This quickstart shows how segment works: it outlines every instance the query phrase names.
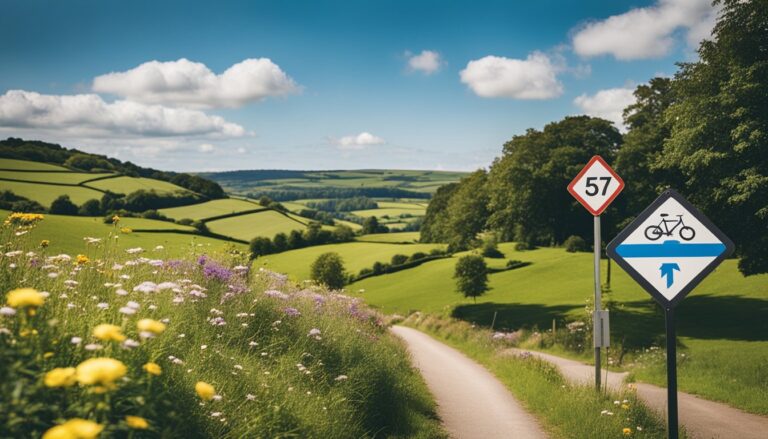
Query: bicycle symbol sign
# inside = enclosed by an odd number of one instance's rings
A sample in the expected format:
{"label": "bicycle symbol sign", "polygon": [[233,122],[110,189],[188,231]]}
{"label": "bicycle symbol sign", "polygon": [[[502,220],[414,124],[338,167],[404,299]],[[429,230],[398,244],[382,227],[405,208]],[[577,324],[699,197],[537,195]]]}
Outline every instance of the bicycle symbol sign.
{"label": "bicycle symbol sign", "polygon": [[613,259],[652,295],[659,302],[665,306],[673,306],[687,294],[733,251],[733,243],[697,209],[675,191],[667,190],[644,211],[612,241],[607,245],[607,254]]}

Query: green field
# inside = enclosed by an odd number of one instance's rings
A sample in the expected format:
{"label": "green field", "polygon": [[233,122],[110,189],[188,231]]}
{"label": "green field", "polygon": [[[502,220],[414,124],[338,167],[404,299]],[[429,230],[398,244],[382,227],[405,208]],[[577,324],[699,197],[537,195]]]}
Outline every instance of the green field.
{"label": "green field", "polygon": [[255,203],[239,199],[224,199],[214,200],[188,206],[163,209],[158,210],[160,213],[170,218],[177,219],[190,218],[188,219],[199,220],[222,215],[232,214],[240,212],[258,209],[263,207]]}
{"label": "green field", "polygon": [[162,221],[140,218],[122,217],[119,222],[119,226],[129,228],[135,231],[142,230],[180,230],[190,232],[196,231],[193,227],[182,225],[167,221]]}
{"label": "green field", "polygon": [[261,257],[254,262],[255,266],[263,267],[287,274],[296,281],[302,281],[310,278],[310,266],[319,255],[328,252],[336,252],[343,258],[345,269],[352,274],[357,274],[362,268],[369,268],[376,262],[389,263],[394,254],[403,254],[409,256],[418,252],[426,253],[436,248],[444,248],[443,244],[398,244],[359,242],[351,242],[310,247]]}
{"label": "green field", "polygon": [[[412,269],[367,279],[350,285],[350,291],[365,290],[361,297],[386,312],[404,314],[416,310],[440,314],[451,313],[456,317],[488,326],[497,311],[496,328],[550,328],[554,318],[562,328],[563,321],[586,320],[585,306],[592,298],[592,256],[588,253],[568,253],[558,248],[543,248],[531,251],[516,252],[511,244],[501,244],[500,249],[510,259],[532,262],[531,266],[489,275],[491,290],[474,303],[456,293],[453,272],[456,258],[433,261]],[[724,401],[752,412],[768,414],[768,321],[765,317],[768,307],[768,275],[744,277],[737,271],[736,260],[727,260],[677,307],[679,350],[688,356],[679,366],[680,390],[701,394],[707,398]],[[663,317],[651,297],[614,264],[612,268],[611,292],[604,295],[604,301],[611,309],[612,339],[634,349],[660,344],[664,333]],[[639,379],[661,385],[665,384],[664,362],[660,359],[649,359],[630,371]],[[505,260],[487,260],[495,266],[501,266]],[[602,274],[606,273],[606,261],[603,261]]]}
{"label": "green field", "polygon": [[406,209],[402,208],[379,208],[375,209],[361,210],[350,212],[356,216],[363,218],[375,216],[379,218],[386,216],[390,218],[400,218],[401,215],[410,215],[414,217],[422,216],[426,213],[424,208],[419,209],[411,208]]}
{"label": "green field", "polygon": [[89,188],[78,186],[68,186],[50,185],[38,183],[33,183],[17,182],[0,180],[0,190],[9,190],[20,196],[36,201],[48,208],[53,200],[62,195],[69,195],[71,199],[74,203],[79,205],[90,199],[100,199],[104,193]]}
{"label": "green field", "polygon": [[357,241],[368,242],[377,242],[400,243],[415,243],[419,241],[420,236],[419,232],[397,232],[395,233],[391,233],[373,234],[363,235],[357,238]]}
{"label": "green field", "polygon": [[114,175],[107,173],[91,173],[69,172],[35,172],[13,171],[0,171],[0,179],[6,179],[19,180],[31,182],[56,183],[77,185],[82,182],[96,178]]}
{"label": "green field", "polygon": [[118,177],[95,181],[87,184],[88,186],[105,191],[110,191],[116,193],[128,194],[138,190],[154,190],[159,193],[181,191],[187,192],[187,190],[168,182],[153,179],[136,177],[120,176]]}
{"label": "green field", "polygon": [[[175,257],[188,254],[192,250],[198,253],[220,251],[232,246],[243,251],[247,251],[246,245],[206,237],[176,233],[155,233],[143,232],[121,233],[117,227],[103,223],[102,218],[65,216],[45,214],[45,218],[25,237],[35,243],[44,240],[50,240],[50,246],[45,250],[47,254],[67,253],[73,255],[81,253],[91,255],[97,255],[103,252],[104,241],[108,240],[112,242],[111,246],[121,250],[139,247],[147,250],[146,257],[156,254],[160,257]],[[174,224],[155,220],[123,218],[120,224],[140,224],[147,229],[159,229]],[[97,246],[85,244],[84,237],[101,238],[102,242]],[[10,212],[0,210],[0,217],[5,218]],[[153,250],[158,246],[164,246],[162,251]]]}
{"label": "green field", "polygon": [[5,158],[0,158],[0,169],[17,170],[27,170],[60,171],[68,171],[68,169],[60,166],[46,163],[30,161]]}
{"label": "green field", "polygon": [[209,229],[215,233],[232,237],[240,240],[249,241],[255,237],[260,236],[271,238],[278,233],[288,233],[293,230],[302,230],[306,227],[304,225],[275,211],[266,211],[227,218],[206,223]]}

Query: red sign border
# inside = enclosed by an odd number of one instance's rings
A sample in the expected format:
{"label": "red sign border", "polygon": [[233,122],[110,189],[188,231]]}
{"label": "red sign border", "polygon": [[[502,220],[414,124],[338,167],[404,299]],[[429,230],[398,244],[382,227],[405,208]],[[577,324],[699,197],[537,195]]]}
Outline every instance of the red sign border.
{"label": "red sign border", "polygon": [[[593,216],[600,216],[604,211],[622,191],[625,185],[624,181],[602,157],[598,155],[594,155],[579,173],[569,184],[567,188],[569,193],[581,203]],[[590,206],[574,189],[575,185],[595,162],[600,162],[619,183],[619,187],[615,191],[598,209],[593,210]]]}

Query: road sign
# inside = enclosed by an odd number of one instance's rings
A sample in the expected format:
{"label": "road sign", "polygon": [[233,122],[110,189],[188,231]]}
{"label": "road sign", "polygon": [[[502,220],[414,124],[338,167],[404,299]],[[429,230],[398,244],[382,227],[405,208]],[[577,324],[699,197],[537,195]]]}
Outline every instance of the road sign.
{"label": "road sign", "polygon": [[695,207],[673,190],[669,189],[663,193],[614,239],[607,245],[607,254],[654,297],[664,308],[665,313],[668,385],[667,386],[668,439],[678,439],[677,381],[676,366],[676,344],[674,308],[682,299],[727,257],[733,252],[734,244]]}
{"label": "road sign", "polygon": [[624,188],[624,182],[618,175],[600,156],[595,155],[590,160],[568,186],[568,191],[591,213],[596,216],[600,215]]}
{"label": "road sign", "polygon": [[607,254],[654,297],[664,307],[674,306],[682,299],[728,256],[732,253],[734,247],[731,241],[697,209],[672,189],[666,191],[658,198],[613,240],[607,245]]}

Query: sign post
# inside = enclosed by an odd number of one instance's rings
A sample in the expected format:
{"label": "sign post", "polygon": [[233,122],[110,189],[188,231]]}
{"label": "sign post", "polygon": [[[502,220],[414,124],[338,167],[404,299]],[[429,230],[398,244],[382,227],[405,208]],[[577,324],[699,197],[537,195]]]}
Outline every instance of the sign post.
{"label": "sign post", "polygon": [[652,296],[663,308],[665,313],[668,387],[668,438],[678,439],[678,422],[675,319],[674,308],[688,293],[733,252],[734,246],[730,239],[726,236],[694,206],[673,190],[669,189],[663,193],[630,224],[607,245],[607,254]]}
{"label": "sign post", "polygon": [[600,156],[595,155],[590,160],[568,186],[568,190],[594,217],[593,221],[594,227],[594,301],[593,322],[595,370],[595,384],[598,391],[601,387],[601,347],[609,347],[609,338],[607,322],[607,311],[601,310],[601,283],[600,270],[601,248],[601,226],[600,215],[624,188],[624,182],[608,164]]}

